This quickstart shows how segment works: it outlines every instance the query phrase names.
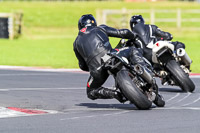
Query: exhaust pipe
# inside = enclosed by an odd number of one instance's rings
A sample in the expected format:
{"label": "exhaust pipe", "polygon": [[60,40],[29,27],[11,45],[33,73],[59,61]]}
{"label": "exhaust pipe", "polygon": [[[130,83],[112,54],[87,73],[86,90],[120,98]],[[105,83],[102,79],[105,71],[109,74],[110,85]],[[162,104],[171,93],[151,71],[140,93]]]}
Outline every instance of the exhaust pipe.
{"label": "exhaust pipe", "polygon": [[177,56],[181,58],[181,61],[187,66],[191,66],[189,65],[193,62],[192,61],[186,52],[185,49],[181,48],[180,48],[178,49],[177,50]]}
{"label": "exhaust pipe", "polygon": [[134,69],[137,73],[138,74],[149,83],[152,84],[153,82],[153,78],[151,74],[149,73],[151,72],[149,72],[143,67],[139,64],[138,64],[134,66]]}

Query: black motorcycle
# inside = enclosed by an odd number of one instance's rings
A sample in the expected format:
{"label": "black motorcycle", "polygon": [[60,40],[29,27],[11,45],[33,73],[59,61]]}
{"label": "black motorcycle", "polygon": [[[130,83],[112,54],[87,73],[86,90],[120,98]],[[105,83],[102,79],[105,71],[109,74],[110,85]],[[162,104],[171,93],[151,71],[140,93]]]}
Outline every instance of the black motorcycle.
{"label": "black motorcycle", "polygon": [[126,99],[135,105],[138,109],[142,109],[142,110],[151,108],[153,103],[159,107],[164,107],[165,103],[164,99],[163,98],[159,93],[158,95],[158,87],[155,80],[151,74],[145,69],[140,65],[131,65],[128,60],[124,57],[121,57],[115,53],[109,53],[102,57],[102,65],[97,69],[106,69],[111,76],[112,74],[115,80],[115,86],[123,95],[125,99]]}

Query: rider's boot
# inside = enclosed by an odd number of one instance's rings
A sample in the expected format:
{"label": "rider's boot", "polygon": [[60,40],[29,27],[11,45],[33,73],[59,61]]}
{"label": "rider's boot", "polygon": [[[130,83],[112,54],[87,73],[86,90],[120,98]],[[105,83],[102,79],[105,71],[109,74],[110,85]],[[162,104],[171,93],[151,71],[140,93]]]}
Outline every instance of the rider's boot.
{"label": "rider's boot", "polygon": [[165,102],[163,96],[159,94],[158,93],[154,101],[153,102],[156,106],[160,107],[164,107],[165,106]]}
{"label": "rider's boot", "polygon": [[95,99],[110,99],[114,98],[118,100],[119,102],[124,103],[126,100],[123,95],[119,92],[115,90],[110,89],[102,87],[101,87],[97,89],[95,89],[89,92],[88,97],[94,100]]}

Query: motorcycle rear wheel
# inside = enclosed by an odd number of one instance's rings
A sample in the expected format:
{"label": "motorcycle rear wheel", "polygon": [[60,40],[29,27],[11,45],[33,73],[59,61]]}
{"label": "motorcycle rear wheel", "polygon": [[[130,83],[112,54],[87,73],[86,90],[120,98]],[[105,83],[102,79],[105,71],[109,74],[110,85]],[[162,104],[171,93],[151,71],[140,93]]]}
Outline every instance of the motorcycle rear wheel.
{"label": "motorcycle rear wheel", "polygon": [[166,65],[166,67],[172,76],[172,77],[179,86],[180,86],[183,91],[188,92],[193,92],[195,88],[195,86],[193,82],[189,77],[181,68],[175,60],[169,60],[169,61]]}
{"label": "motorcycle rear wheel", "polygon": [[129,101],[130,99],[130,102],[134,104],[138,109],[145,110],[150,109],[152,105],[152,101],[150,101],[146,95],[142,93],[142,92],[133,82],[129,75],[128,69],[127,71],[125,68],[121,70],[117,73],[116,77],[116,81],[118,85],[122,92]]}

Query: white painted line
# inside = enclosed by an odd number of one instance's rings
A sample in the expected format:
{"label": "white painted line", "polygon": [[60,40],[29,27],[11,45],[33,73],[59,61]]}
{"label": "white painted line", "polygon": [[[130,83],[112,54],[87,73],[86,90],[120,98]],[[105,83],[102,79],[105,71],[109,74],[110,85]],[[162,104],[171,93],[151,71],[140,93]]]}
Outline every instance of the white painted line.
{"label": "white painted line", "polygon": [[[93,115],[81,116],[77,116],[69,118],[64,118],[60,119],[61,121],[70,120],[76,120],[88,118],[101,117],[112,116],[119,115],[135,111],[136,110],[120,111],[121,110],[123,109],[111,108],[103,108],[99,109],[91,108],[79,108],[75,109],[69,109],[67,110],[74,111],[97,111],[102,110],[100,111],[114,110],[112,111],[116,110],[114,111],[118,110],[121,112],[111,113],[109,113],[97,115]],[[170,107],[168,108],[165,107],[161,108],[152,108],[152,110],[195,110],[200,111],[200,107]]]}
{"label": "white painted line", "polygon": [[78,87],[74,88],[9,88],[7,89],[3,88],[1,89],[0,87],[0,91],[32,91],[36,90],[34,91],[41,90],[82,90],[87,88],[84,87]]}
{"label": "white painted line", "polygon": [[[0,88],[0,91],[31,91],[46,90],[86,90],[86,87],[72,87],[74,88],[71,87],[69,88]],[[105,86],[107,88],[111,88],[113,87]]]}
{"label": "white painted line", "polygon": [[[76,120],[88,118],[101,117],[111,116],[124,114],[127,113],[135,111],[134,109],[132,110],[120,111],[123,109],[113,108],[73,108],[75,109],[71,108],[73,109],[67,109],[67,111],[74,111],[72,112],[77,111],[100,111],[98,110],[105,111],[111,110],[115,111],[119,111],[120,112],[112,113],[100,114],[96,115],[92,115],[80,116],[76,116],[68,118],[64,118],[60,119],[61,121],[70,120]],[[152,108],[152,110],[195,110],[200,111],[200,107],[167,107],[169,108],[164,107],[162,108]],[[192,94],[186,94],[188,95],[184,97],[184,99],[188,97],[188,96]],[[194,102],[198,101],[199,100],[195,100]],[[172,97],[175,98],[175,97],[176,96]],[[177,94],[176,97],[178,96]]]}
{"label": "white painted line", "polygon": [[53,73],[51,74],[47,73],[49,74],[45,73],[33,73],[31,74],[0,74],[0,76],[4,76],[2,77],[9,76],[34,76],[45,75],[49,76],[50,75],[62,75],[60,74]]}
{"label": "white painted line", "polygon": [[[63,111],[119,111],[124,109],[114,108],[73,108],[71,109],[67,109]],[[137,109],[135,108],[134,107],[133,105],[133,108],[134,109]]]}
{"label": "white painted line", "polygon": [[[114,113],[114,115],[118,115],[130,112],[132,111],[123,111],[121,112]],[[133,111],[135,110],[131,110]]]}
{"label": "white painted line", "polygon": [[191,75],[190,78],[200,78],[200,75]]}
{"label": "white painted line", "polygon": [[109,116],[114,114],[103,114],[103,116]]}
{"label": "white painted line", "polygon": [[[85,73],[89,73],[85,71],[82,71],[82,70],[78,68],[76,69],[73,68],[69,69],[71,68],[67,69],[68,68],[64,69],[60,68],[56,69],[52,68],[48,69],[50,68],[35,67],[18,66],[14,66],[0,65],[0,69],[12,70],[16,70],[31,71],[40,71],[55,72],[72,72]],[[200,73],[192,73],[191,72],[190,77],[195,78],[200,78]]]}
{"label": "white painted line", "polygon": [[200,111],[200,107],[171,107],[167,108],[166,107],[162,108],[153,108],[156,110],[195,110]]}
{"label": "white painted line", "polygon": [[[132,110],[128,110],[122,111],[122,109],[114,108],[97,108],[99,109],[95,108],[76,108],[74,109],[68,109],[68,111],[74,111],[72,112],[77,111],[100,111],[98,110],[105,111],[111,110],[115,111],[119,111],[120,112],[112,113],[114,112],[110,113],[102,114],[94,115],[78,116],[76,116],[68,118],[64,118],[60,119],[61,121],[70,120],[75,120],[88,118],[101,117],[111,116],[124,114],[127,113],[135,111],[134,109]],[[152,110],[195,110],[200,111],[200,107],[171,107],[165,108],[167,107],[163,107],[161,108],[152,108]]]}
{"label": "white painted line", "polygon": [[182,107],[190,105],[195,103],[199,101],[200,99],[200,97],[198,98],[192,102],[182,105]]}
{"label": "white painted line", "polygon": [[42,71],[46,72],[44,71],[49,72],[74,72],[85,73],[89,73],[84,71],[83,71],[80,69],[52,69],[54,68],[51,69],[39,67],[32,67],[18,66],[0,66],[0,69],[9,70],[15,70],[30,71]]}
{"label": "white painted line", "polygon": [[180,95],[180,93],[177,93],[175,96],[170,98],[171,99],[166,100],[166,102],[168,102],[174,99]]}
{"label": "white painted line", "polygon": [[0,89],[0,91],[10,91],[7,89]]}

